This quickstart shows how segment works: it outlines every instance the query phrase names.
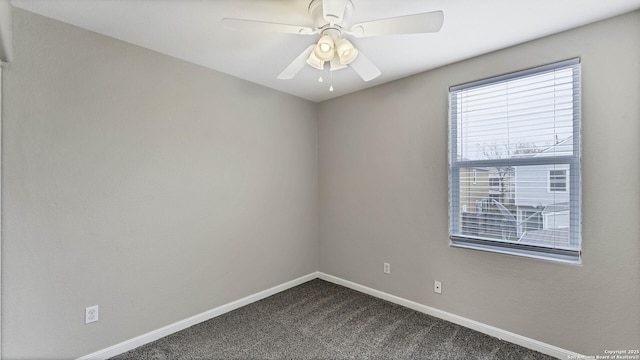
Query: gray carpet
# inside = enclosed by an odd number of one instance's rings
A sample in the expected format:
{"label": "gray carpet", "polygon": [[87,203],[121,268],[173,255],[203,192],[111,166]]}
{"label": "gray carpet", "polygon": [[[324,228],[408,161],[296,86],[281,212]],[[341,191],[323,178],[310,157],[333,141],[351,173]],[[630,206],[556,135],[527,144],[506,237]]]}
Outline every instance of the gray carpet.
{"label": "gray carpet", "polygon": [[320,279],[316,279],[181,331],[113,358],[118,360],[171,359],[488,359],[553,359],[545,355],[415,311]]}

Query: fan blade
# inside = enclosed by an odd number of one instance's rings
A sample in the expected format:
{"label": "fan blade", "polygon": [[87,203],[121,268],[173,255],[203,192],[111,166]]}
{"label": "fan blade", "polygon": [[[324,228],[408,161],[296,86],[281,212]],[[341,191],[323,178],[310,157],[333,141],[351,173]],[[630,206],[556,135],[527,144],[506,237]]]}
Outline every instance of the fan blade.
{"label": "fan blade", "polygon": [[241,19],[225,18],[222,21],[223,26],[227,29],[232,30],[259,32],[272,32],[296,34],[311,35],[316,33],[312,28],[303,26],[292,25],[259,21]]}
{"label": "fan blade", "polygon": [[358,75],[366,82],[371,80],[381,75],[381,71],[367,58],[364,55],[360,50],[358,54],[353,62],[349,64]]}
{"label": "fan blade", "polygon": [[436,11],[411,15],[382,19],[356,24],[351,29],[350,34],[356,37],[383,36],[385,35],[423,33],[428,33],[437,32],[441,29],[444,19],[443,11]]}
{"label": "fan blade", "polygon": [[307,48],[286,67],[277,77],[277,79],[290,79],[294,77],[306,64],[306,60],[315,46],[314,43]]}

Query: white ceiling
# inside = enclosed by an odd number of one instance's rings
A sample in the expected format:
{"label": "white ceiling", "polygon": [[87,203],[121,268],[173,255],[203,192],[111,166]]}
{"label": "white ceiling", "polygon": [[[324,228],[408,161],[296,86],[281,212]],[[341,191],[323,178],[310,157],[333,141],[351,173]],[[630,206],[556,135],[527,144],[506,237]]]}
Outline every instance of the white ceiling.
{"label": "white ceiling", "polygon": [[[231,17],[308,26],[313,27],[313,22],[307,11],[310,0],[10,0],[14,6],[90,30],[303,98],[317,102],[418,73],[444,65],[617,15],[640,8],[640,0],[353,0],[354,10],[350,23],[438,10],[443,10],[445,18],[441,32],[430,34],[404,35],[354,39],[354,45],[382,70],[382,76],[365,83],[350,67],[333,73],[334,92],[328,92],[328,81],[318,83],[320,71],[307,66],[292,80],[279,80],[275,77],[299,54],[314,41],[317,37],[274,33],[247,34],[224,29],[221,24],[222,18]],[[329,72],[326,67],[322,76],[329,81]]]}

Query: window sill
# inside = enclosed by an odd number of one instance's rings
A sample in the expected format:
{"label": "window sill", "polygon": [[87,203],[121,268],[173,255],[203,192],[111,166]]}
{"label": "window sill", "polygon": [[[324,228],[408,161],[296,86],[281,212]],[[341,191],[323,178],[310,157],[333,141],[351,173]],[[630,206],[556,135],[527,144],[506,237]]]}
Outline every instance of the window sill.
{"label": "window sill", "polygon": [[582,263],[580,253],[579,251],[563,254],[548,252],[541,250],[537,250],[534,248],[526,248],[523,246],[517,246],[517,244],[499,245],[495,245],[483,242],[481,243],[474,242],[464,239],[452,238],[454,239],[450,239],[450,246],[453,247],[468,249],[477,250],[523,257],[555,262],[565,263],[575,265],[581,265]]}

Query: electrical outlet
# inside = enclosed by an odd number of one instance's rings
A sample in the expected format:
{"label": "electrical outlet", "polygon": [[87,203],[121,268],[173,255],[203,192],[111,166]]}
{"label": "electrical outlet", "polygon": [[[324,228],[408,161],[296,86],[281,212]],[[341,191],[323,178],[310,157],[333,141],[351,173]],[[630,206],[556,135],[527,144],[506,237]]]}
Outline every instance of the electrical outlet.
{"label": "electrical outlet", "polygon": [[383,268],[384,273],[386,274],[390,274],[390,263],[386,263],[385,261]]}
{"label": "electrical outlet", "polygon": [[434,280],[434,292],[438,294],[442,294],[442,284],[441,282],[436,280],[435,282]]}
{"label": "electrical outlet", "polygon": [[85,308],[85,324],[87,324],[98,321],[99,317],[99,310],[98,305],[96,305],[89,307]]}

